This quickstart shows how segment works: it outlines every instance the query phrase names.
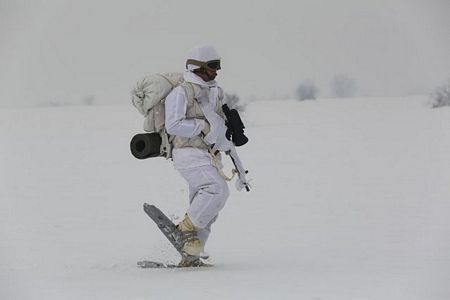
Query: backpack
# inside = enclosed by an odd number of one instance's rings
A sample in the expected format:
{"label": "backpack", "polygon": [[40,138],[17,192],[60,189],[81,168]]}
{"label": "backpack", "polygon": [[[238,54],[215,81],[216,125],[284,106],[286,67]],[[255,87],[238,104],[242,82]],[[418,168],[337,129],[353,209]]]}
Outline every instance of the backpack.
{"label": "backpack", "polygon": [[[165,129],[165,99],[170,92],[176,87],[182,84],[184,80],[182,73],[164,73],[162,74],[156,74],[144,77],[143,80],[139,81],[131,93],[133,106],[144,116],[144,120],[143,129],[150,134],[141,134],[134,137],[130,145],[132,153],[134,156],[140,159],[151,157],[163,156],[167,159],[171,158],[171,140]],[[188,98],[194,98],[194,91],[192,85],[185,85],[185,90]],[[154,144],[160,140],[159,152],[154,150],[159,148]],[[189,86],[192,88],[187,88]]]}

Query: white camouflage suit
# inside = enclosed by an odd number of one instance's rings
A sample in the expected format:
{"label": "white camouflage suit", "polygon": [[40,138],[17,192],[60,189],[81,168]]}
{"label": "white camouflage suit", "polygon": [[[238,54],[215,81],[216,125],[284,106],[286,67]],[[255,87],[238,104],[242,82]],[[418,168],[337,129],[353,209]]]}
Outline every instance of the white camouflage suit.
{"label": "white camouflage suit", "polygon": [[194,96],[203,114],[203,118],[189,117],[189,106],[185,88],[178,86],[167,96],[165,104],[165,126],[169,135],[184,138],[195,138],[202,137],[202,132],[207,125],[204,119],[205,117],[210,126],[210,131],[202,140],[206,142],[200,147],[192,146],[178,146],[175,141],[172,156],[175,167],[187,182],[189,186],[189,196],[190,206],[187,213],[197,230],[197,234],[201,242],[205,245],[211,230],[211,224],[215,222],[219,212],[224,206],[229,194],[228,184],[221,176],[212,162],[212,158],[207,149],[206,145],[214,145],[213,150],[228,150],[233,147],[232,143],[225,138],[226,127],[223,115],[217,109],[221,101],[220,97],[223,93],[214,80],[206,82],[191,71],[186,71],[183,78],[194,87]]}

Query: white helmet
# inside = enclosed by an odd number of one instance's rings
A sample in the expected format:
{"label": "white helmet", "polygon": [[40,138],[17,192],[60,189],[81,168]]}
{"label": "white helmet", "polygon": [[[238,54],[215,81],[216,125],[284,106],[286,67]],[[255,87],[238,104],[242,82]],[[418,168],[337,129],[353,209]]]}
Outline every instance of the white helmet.
{"label": "white helmet", "polygon": [[218,53],[214,47],[210,45],[202,45],[192,48],[188,55],[186,62],[186,69],[191,71],[199,68],[204,67],[217,70],[221,70],[220,61],[220,57]]}

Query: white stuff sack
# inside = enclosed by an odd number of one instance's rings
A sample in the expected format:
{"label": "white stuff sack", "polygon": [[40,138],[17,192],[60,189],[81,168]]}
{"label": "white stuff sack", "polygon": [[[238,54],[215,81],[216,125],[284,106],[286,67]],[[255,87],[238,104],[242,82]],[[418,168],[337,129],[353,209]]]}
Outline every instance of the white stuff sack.
{"label": "white stuff sack", "polygon": [[182,73],[165,73],[163,74],[156,74],[144,77],[142,80],[137,83],[135,88],[131,91],[132,97],[132,103],[141,114],[145,117],[144,126],[144,130],[147,132],[160,132],[164,129],[165,117],[165,110],[164,101],[173,88],[179,85],[184,81]]}

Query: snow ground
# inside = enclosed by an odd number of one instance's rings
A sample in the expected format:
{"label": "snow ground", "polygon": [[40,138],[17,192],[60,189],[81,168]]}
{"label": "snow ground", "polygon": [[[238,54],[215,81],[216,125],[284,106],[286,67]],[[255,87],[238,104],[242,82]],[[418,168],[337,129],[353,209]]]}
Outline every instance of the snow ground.
{"label": "snow ground", "polygon": [[183,215],[187,205],[187,187],[168,161],[161,159],[135,160],[128,151],[129,139],[142,128],[140,117],[131,105],[13,109],[0,109],[0,255],[0,299],[346,299],[428,299],[450,299],[450,223],[448,216],[450,209],[450,108],[432,109],[426,106],[426,97],[350,99],[326,99],[306,102],[286,101],[252,102],[244,116],[250,143],[239,152],[254,181],[251,193],[232,191],[231,197],[214,228],[207,249],[212,255],[213,268],[164,270],[138,269],[135,262],[144,258],[176,263],[178,256],[142,210],[144,201],[155,204],[175,218]]}

